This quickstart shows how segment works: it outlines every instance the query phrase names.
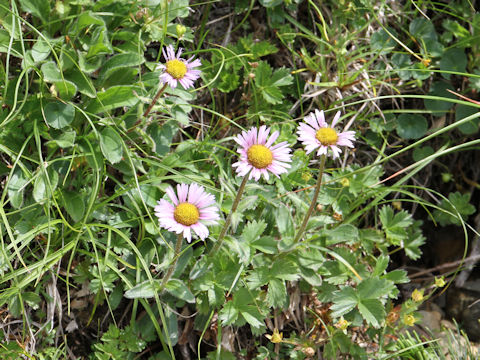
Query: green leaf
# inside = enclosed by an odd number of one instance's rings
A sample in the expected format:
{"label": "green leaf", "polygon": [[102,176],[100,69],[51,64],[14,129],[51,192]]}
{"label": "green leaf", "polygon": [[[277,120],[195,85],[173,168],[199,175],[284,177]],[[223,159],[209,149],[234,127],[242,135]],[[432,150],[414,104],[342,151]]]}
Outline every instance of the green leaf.
{"label": "green leaf", "polygon": [[443,199],[440,204],[440,207],[449,212],[453,214],[453,215],[437,209],[433,213],[435,220],[439,222],[443,226],[451,224],[457,225],[461,225],[461,221],[458,217],[457,211],[460,215],[461,219],[466,220],[468,216],[472,214],[476,211],[474,206],[470,204],[470,193],[461,194],[459,191],[454,193],[450,193],[448,197],[449,201]]}
{"label": "green leaf", "polygon": [[377,258],[376,263],[372,276],[379,276],[383,274],[387,268],[390,260],[389,256],[385,255],[381,255]]}
{"label": "green leaf", "polygon": [[391,281],[396,284],[401,283],[406,283],[410,282],[410,280],[406,271],[402,270],[394,270],[390,272],[381,277],[387,280]]}
{"label": "green leaf", "polygon": [[269,64],[261,60],[255,71],[255,83],[265,100],[271,104],[280,104],[284,96],[279,88],[279,87],[289,85],[294,81],[288,69],[282,68],[278,69],[273,72]]}
{"label": "green leaf", "polygon": [[127,299],[146,298],[153,298],[158,291],[157,286],[158,288],[158,284],[154,283],[152,283],[148,280],[138,284],[125,292],[124,297],[129,298]]}
{"label": "green leaf", "polygon": [[[458,126],[458,130],[463,134],[468,135],[472,135],[478,132],[480,122],[480,118],[476,118],[466,123],[464,123]],[[455,120],[458,121],[474,114],[478,113],[478,108],[471,106],[459,104],[456,108],[455,115]]]}
{"label": "green leaf", "polygon": [[242,235],[243,240],[249,243],[259,238],[262,234],[266,227],[266,223],[262,220],[258,221],[254,220],[253,221],[248,223],[245,227],[243,231],[241,237]]}
{"label": "green leaf", "polygon": [[57,64],[53,61],[49,61],[42,64],[41,69],[43,76],[45,81],[49,82],[53,82],[62,81],[62,78],[61,73],[57,66]]}
{"label": "green leaf", "polygon": [[267,254],[275,254],[277,251],[277,241],[274,237],[270,236],[263,236],[265,237],[260,237],[250,243],[250,246]]}
{"label": "green leaf", "polygon": [[19,0],[22,9],[26,12],[28,12],[35,16],[39,18],[44,22],[48,22],[48,16],[50,11],[50,7],[49,0]]}
{"label": "green leaf", "polygon": [[347,313],[354,309],[358,302],[357,294],[353,288],[349,286],[345,286],[344,288],[339,291],[335,292],[333,296],[333,304],[330,309],[332,310],[332,317],[338,317]]}
{"label": "green leaf", "polygon": [[[424,99],[424,104],[426,109],[432,112],[432,115],[440,117],[444,115],[448,110],[452,108],[453,104],[452,102],[439,100]],[[446,90],[454,90],[450,84],[443,81],[435,81],[431,86],[428,95],[442,97],[449,99],[453,99],[456,97],[451,93]]]}
{"label": "green leaf", "polygon": [[416,147],[414,151],[413,152],[413,158],[416,162],[420,161],[425,158],[433,154],[434,154],[434,149],[430,146],[426,146],[422,147]]}
{"label": "green leaf", "polygon": [[437,34],[435,30],[434,26],[432,22],[421,17],[414,19],[409,26],[409,30],[410,34],[420,40],[430,39],[437,40]]}
{"label": "green leaf", "polygon": [[377,299],[384,296],[387,296],[394,288],[393,284],[390,281],[376,277],[371,277],[373,278],[368,278],[360,282],[357,288],[357,292],[358,296],[361,300],[366,299]]}
{"label": "green leaf", "polygon": [[282,4],[283,0],[259,0],[260,4],[263,6],[267,8],[271,8],[279,5]]}
{"label": "green leaf", "polygon": [[397,120],[397,127],[396,131],[399,136],[405,139],[416,139],[420,138],[426,134],[428,128],[428,124],[426,120],[422,115],[416,114],[401,114]]}
{"label": "green leaf", "polygon": [[131,53],[123,53],[125,54],[120,54],[113,56],[104,63],[99,74],[99,82],[102,83],[115,71],[119,69],[124,68],[141,65],[145,60],[143,56],[139,54]]}
{"label": "green leaf", "polygon": [[147,134],[151,137],[154,142],[155,146],[153,150],[155,151],[157,155],[161,156],[165,155],[170,151],[172,140],[174,136],[178,130],[178,126],[177,122],[173,121],[168,121],[160,126],[155,123],[151,125],[147,128]]}
{"label": "green leaf", "polygon": [[44,60],[49,56],[51,50],[49,44],[44,40],[40,38],[35,42],[35,43],[32,48],[32,56],[36,63]]}
{"label": "green leaf", "polygon": [[343,242],[348,243],[354,243],[358,241],[359,235],[358,228],[350,224],[342,224],[332,229],[326,229],[321,232],[327,239],[326,241],[327,245],[331,245]]}
{"label": "green leaf", "polygon": [[223,326],[230,325],[234,323],[237,320],[239,313],[238,309],[234,305],[233,301],[228,301],[225,305],[219,312],[218,318]]}
{"label": "green leaf", "polygon": [[71,191],[64,191],[63,196],[64,206],[67,212],[70,216],[75,222],[79,222],[83,218],[85,211],[85,204],[83,198],[79,193]]}
{"label": "green leaf", "polygon": [[72,82],[68,80],[62,80],[64,81],[55,82],[55,88],[57,91],[60,98],[67,101],[73,98],[77,92],[77,86]]}
{"label": "green leaf", "polygon": [[58,182],[58,172],[50,170],[50,167],[47,172],[48,176],[48,180],[47,181],[46,175],[42,172],[38,175],[36,179],[34,184],[34,188],[32,193],[33,197],[37,203],[44,204],[45,200],[50,198],[52,195],[48,182],[50,182],[51,190],[54,191],[57,186]]}
{"label": "green leaf", "polygon": [[184,282],[178,279],[170,279],[166,285],[165,288],[169,293],[178,298],[187,302],[188,303],[195,303],[195,297],[188,287],[186,286]]}
{"label": "green leaf", "polygon": [[76,133],[73,129],[72,131],[65,131],[61,132],[58,136],[54,137],[49,143],[51,142],[56,144],[57,145],[62,148],[66,148],[74,146],[75,143]]}
{"label": "green leaf", "polygon": [[113,164],[118,163],[122,159],[123,153],[123,141],[119,134],[113,129],[109,127],[105,127],[100,134],[100,144],[101,150],[105,158]]}
{"label": "green leaf", "polygon": [[379,216],[384,230],[388,239],[392,241],[396,244],[398,244],[403,240],[407,239],[407,234],[406,229],[413,224],[413,220],[410,214],[403,210],[395,214],[392,207],[388,206],[384,206],[380,209]]}
{"label": "green leaf", "polygon": [[[444,52],[444,53],[440,61],[440,70],[447,71],[451,71],[456,72],[465,73],[468,60],[467,59],[464,49],[454,47]],[[441,72],[442,76],[447,79],[450,79],[451,74]]]}
{"label": "green leaf", "polygon": [[288,304],[288,299],[286,287],[284,281],[277,279],[271,279],[268,283],[268,290],[266,298],[268,306],[276,308],[285,308]]}
{"label": "green leaf", "polygon": [[109,33],[106,28],[102,27],[96,27],[93,31],[91,37],[91,44],[88,49],[86,57],[89,58],[99,54],[110,54],[114,51],[109,41],[108,36]]}
{"label": "green leaf", "polygon": [[16,168],[10,179],[8,183],[8,195],[10,202],[13,207],[17,209],[21,206],[23,202],[24,188],[28,181],[22,171],[18,168]]}
{"label": "green leaf", "polygon": [[95,114],[108,111],[119,107],[128,106],[132,106],[138,103],[139,100],[135,97],[134,92],[141,93],[141,88],[134,86],[121,85],[119,86],[113,86],[102,92],[97,92],[97,98],[93,100],[87,107],[86,111]]}
{"label": "green leaf", "polygon": [[45,119],[48,125],[56,129],[61,129],[66,127],[70,125],[74,119],[75,115],[75,108],[71,104],[67,104],[60,102],[51,102],[46,105],[44,109]]}
{"label": "green leaf", "polygon": [[[391,52],[395,47],[396,43],[384,29],[380,29],[380,30],[373,33],[370,39],[370,42],[373,50],[378,54],[387,54]],[[395,30],[391,28],[387,28],[389,32],[396,36],[397,34]]]}
{"label": "green leaf", "polygon": [[293,221],[293,218],[291,214],[292,211],[284,205],[280,204],[274,211],[276,221],[279,232],[283,237],[293,237],[295,229]]}
{"label": "green leaf", "polygon": [[264,316],[258,311],[257,307],[250,305],[248,306],[242,306],[240,313],[243,317],[252,327],[257,328],[257,329],[265,326],[264,320]]}
{"label": "green leaf", "polygon": [[65,78],[73,83],[77,88],[79,92],[91,98],[96,98],[96,91],[89,77],[76,68],[69,71],[65,76]]}
{"label": "green leaf", "polygon": [[383,321],[385,317],[385,313],[384,306],[379,300],[373,299],[364,299],[359,302],[358,307],[360,313],[367,322],[376,328],[378,328]]}

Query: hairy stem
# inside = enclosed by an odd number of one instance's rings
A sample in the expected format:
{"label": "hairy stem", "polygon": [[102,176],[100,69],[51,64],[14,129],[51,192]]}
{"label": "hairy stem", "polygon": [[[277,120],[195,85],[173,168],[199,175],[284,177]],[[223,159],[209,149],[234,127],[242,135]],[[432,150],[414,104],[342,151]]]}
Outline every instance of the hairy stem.
{"label": "hairy stem", "polygon": [[322,155],[320,161],[320,165],[319,172],[316,185],[311,203],[303,222],[295,237],[294,243],[299,242],[305,230],[309,219],[317,202],[318,197],[320,189],[322,183],[322,179],[325,166],[326,159],[326,155]]}
{"label": "hairy stem", "polygon": [[181,233],[177,235],[177,240],[176,244],[175,251],[174,259],[167,272],[162,281],[161,286],[162,291],[163,291],[170,278],[174,271],[177,262],[180,255],[181,247],[182,249],[183,237],[183,233]]}
{"label": "hairy stem", "polygon": [[142,119],[147,117],[154,106],[167,87],[167,83],[165,83],[159,90],[155,96],[147,109],[144,113],[142,117],[143,118],[138,119],[136,122],[128,131],[129,132],[133,131],[140,123],[142,120]]}
{"label": "hairy stem", "polygon": [[230,212],[227,217],[225,221],[225,223],[217,240],[217,242],[212,250],[214,253],[219,250],[223,242],[224,236],[225,236],[231,222],[231,219],[233,214],[236,210],[240,201],[242,195],[244,191],[245,186],[248,180],[248,179],[250,172],[245,175],[239,188],[233,204]]}

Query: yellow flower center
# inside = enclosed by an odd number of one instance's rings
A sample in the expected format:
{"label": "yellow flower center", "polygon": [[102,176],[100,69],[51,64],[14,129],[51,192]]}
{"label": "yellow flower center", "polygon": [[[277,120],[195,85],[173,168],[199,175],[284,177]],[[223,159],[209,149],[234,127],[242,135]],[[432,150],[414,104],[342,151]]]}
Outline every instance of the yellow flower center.
{"label": "yellow flower center", "polygon": [[179,223],[183,225],[188,226],[195,224],[199,219],[200,215],[198,209],[195,205],[186,202],[178,204],[174,211],[174,219]]}
{"label": "yellow flower center", "polygon": [[273,161],[273,155],[270,149],[263,145],[256,144],[251,146],[248,150],[247,153],[248,162],[256,168],[259,169],[263,169],[269,166]]}
{"label": "yellow flower center", "polygon": [[324,127],[326,128],[321,128],[317,131],[315,136],[318,141],[323,145],[326,146],[330,145],[334,145],[337,143],[338,137],[337,133],[334,129],[329,127]]}
{"label": "yellow flower center", "polygon": [[183,78],[187,72],[187,68],[186,64],[182,61],[175,59],[167,61],[166,66],[166,72],[172,76],[174,78],[178,80]]}

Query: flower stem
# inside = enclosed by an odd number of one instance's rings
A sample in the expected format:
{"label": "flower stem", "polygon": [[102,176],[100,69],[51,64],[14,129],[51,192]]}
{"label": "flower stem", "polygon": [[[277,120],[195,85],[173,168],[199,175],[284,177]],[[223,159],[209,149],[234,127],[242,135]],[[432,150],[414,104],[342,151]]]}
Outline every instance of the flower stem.
{"label": "flower stem", "polygon": [[181,233],[177,235],[177,240],[175,249],[175,253],[173,261],[168,270],[162,281],[161,286],[162,291],[163,291],[171,276],[172,275],[179,257],[182,246],[183,240],[183,233]]}
{"label": "flower stem", "polygon": [[307,225],[309,219],[317,202],[318,197],[320,189],[322,183],[322,179],[325,166],[326,159],[326,155],[322,155],[320,161],[320,165],[319,172],[316,185],[311,203],[306,215],[300,228],[297,233],[296,238],[295,236],[294,243],[295,243],[299,241]]}
{"label": "flower stem", "polygon": [[227,231],[231,222],[231,219],[233,214],[236,210],[240,201],[242,194],[243,194],[246,183],[247,183],[250,172],[245,175],[239,188],[231,209],[231,210],[227,217],[225,221],[224,227],[223,227],[215,245],[212,250],[213,252],[214,253],[219,250],[222,244]]}
{"label": "flower stem", "polygon": [[150,112],[158,100],[165,90],[167,86],[167,83],[165,83],[159,90],[155,96],[147,109],[144,113],[142,117],[142,118],[138,119],[136,123],[127,131],[130,132],[134,129],[139,125],[142,119],[148,116]]}

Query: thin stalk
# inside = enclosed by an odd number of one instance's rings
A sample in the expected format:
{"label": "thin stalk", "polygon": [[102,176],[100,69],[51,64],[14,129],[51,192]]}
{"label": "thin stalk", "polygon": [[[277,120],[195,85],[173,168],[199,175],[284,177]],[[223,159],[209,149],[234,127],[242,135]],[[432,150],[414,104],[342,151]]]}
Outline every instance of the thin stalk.
{"label": "thin stalk", "polygon": [[161,289],[163,290],[170,278],[174,271],[177,262],[180,255],[181,247],[182,249],[183,237],[183,233],[181,233],[177,235],[177,240],[175,250],[175,256],[173,262],[170,266],[165,276],[162,281],[161,285]]}
{"label": "thin stalk", "polygon": [[299,241],[307,225],[309,219],[317,202],[318,197],[320,189],[322,183],[322,179],[325,166],[326,159],[326,155],[325,154],[321,156],[320,162],[319,175],[318,173],[317,183],[315,188],[313,197],[309,208],[302,224],[295,237],[294,242],[295,243]]}
{"label": "thin stalk", "polygon": [[168,84],[166,82],[159,90],[155,96],[147,109],[144,113],[142,117],[142,118],[138,119],[136,123],[127,131],[130,132],[138,126],[142,120],[142,119],[147,117],[154,106],[158,100],[165,90]]}
{"label": "thin stalk", "polygon": [[233,204],[230,212],[227,217],[225,221],[224,227],[223,227],[215,245],[212,250],[214,253],[219,250],[222,244],[227,231],[231,222],[232,215],[236,210],[240,201],[242,194],[243,194],[246,183],[247,183],[250,172],[248,172],[244,177],[241,184],[239,188]]}

